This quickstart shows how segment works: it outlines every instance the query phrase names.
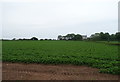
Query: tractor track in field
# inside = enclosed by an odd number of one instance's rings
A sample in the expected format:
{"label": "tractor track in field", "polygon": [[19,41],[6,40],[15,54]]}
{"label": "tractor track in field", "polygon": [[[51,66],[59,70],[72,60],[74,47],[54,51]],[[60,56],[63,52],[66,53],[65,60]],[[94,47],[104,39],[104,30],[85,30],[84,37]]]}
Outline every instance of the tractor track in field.
{"label": "tractor track in field", "polygon": [[81,66],[67,65],[52,65],[36,64],[32,64],[16,63],[11,63],[6,62],[2,63],[2,79],[5,80],[118,80],[118,75],[107,74],[99,73],[99,69],[89,67],[85,66]]}

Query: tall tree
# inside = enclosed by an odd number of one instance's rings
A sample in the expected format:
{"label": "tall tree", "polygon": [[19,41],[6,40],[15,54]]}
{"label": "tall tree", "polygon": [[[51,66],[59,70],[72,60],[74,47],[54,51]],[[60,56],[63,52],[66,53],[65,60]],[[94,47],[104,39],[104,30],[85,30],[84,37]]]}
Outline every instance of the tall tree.
{"label": "tall tree", "polygon": [[59,35],[58,38],[58,40],[62,40],[62,37],[64,36]]}
{"label": "tall tree", "polygon": [[115,34],[111,34],[110,36],[110,40],[113,41],[117,40],[116,39]]}
{"label": "tall tree", "polygon": [[116,38],[119,42],[120,40],[120,32],[117,32],[115,35]]}
{"label": "tall tree", "polygon": [[103,32],[100,32],[100,38],[101,40],[105,40],[106,37],[105,36]]}
{"label": "tall tree", "polygon": [[109,33],[106,33],[104,34],[105,40],[109,42],[110,41],[110,37]]}
{"label": "tall tree", "polygon": [[100,38],[100,33],[96,33],[91,35],[91,40],[96,41],[102,40]]}
{"label": "tall tree", "polygon": [[66,36],[69,40],[73,40],[73,39],[75,36],[75,34],[73,33],[71,34],[67,34]]}
{"label": "tall tree", "polygon": [[34,37],[32,37],[31,40],[38,40],[38,38]]}
{"label": "tall tree", "polygon": [[82,36],[79,34],[78,34],[74,36],[73,40],[82,40]]}

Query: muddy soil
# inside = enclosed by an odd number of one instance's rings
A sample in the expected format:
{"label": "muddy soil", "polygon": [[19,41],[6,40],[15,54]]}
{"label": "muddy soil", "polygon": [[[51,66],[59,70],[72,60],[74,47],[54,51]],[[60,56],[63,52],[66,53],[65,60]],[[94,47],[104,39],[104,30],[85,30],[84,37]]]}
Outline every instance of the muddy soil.
{"label": "muddy soil", "polygon": [[67,65],[52,65],[36,64],[31,64],[15,63],[9,63],[6,62],[2,63],[2,79],[5,80],[118,80],[118,75],[106,74],[99,73],[99,69],[89,67],[85,66],[81,66]]}

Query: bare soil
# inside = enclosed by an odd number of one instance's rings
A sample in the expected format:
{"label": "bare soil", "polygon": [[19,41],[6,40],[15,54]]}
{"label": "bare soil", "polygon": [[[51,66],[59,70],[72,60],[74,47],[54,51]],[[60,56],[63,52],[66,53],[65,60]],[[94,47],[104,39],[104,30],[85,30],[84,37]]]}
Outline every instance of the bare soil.
{"label": "bare soil", "polygon": [[81,66],[67,65],[52,65],[36,64],[31,64],[15,63],[11,63],[6,62],[2,63],[2,79],[5,80],[118,80],[118,75],[105,74],[99,73],[99,69],[89,67],[85,66]]}

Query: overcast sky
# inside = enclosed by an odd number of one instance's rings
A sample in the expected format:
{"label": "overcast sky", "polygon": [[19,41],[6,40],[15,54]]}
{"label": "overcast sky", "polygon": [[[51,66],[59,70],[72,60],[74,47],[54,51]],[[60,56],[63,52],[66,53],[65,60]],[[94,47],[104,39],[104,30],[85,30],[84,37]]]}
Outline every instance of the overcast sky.
{"label": "overcast sky", "polygon": [[116,33],[118,30],[118,1],[120,0],[1,0],[0,5],[0,30],[2,26],[2,37],[5,38],[30,38],[34,36],[40,38],[57,38],[58,35],[65,35],[69,33],[76,33],[83,35],[87,35],[89,36],[94,33],[99,32],[103,32]]}

